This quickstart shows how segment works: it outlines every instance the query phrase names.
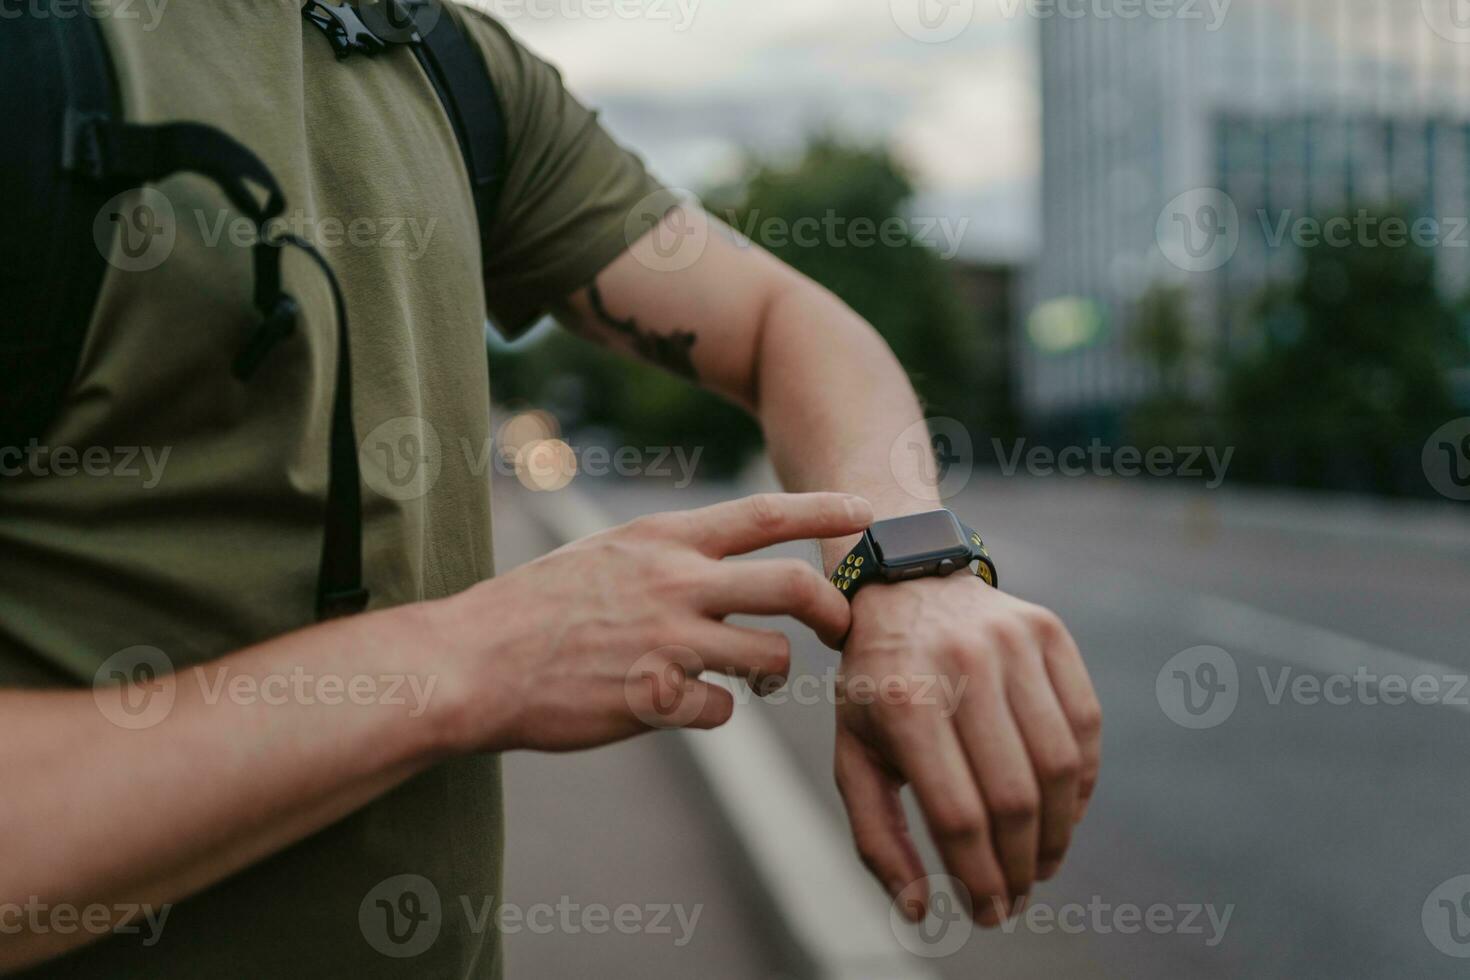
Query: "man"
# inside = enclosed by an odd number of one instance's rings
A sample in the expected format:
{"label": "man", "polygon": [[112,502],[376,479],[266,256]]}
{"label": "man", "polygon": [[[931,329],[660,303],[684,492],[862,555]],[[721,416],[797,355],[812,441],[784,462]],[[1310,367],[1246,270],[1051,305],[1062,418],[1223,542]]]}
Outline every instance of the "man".
{"label": "man", "polygon": [[[686,206],[663,205],[663,227],[629,245],[627,219],[661,189],[563,88],[558,75],[485,15],[458,11],[486,58],[506,115],[508,168],[483,290],[473,205],[452,130],[422,71],[403,51],[340,63],[294,3],[174,4],[155,22],[119,16],[120,1],[96,6],[132,120],[199,120],[231,134],[266,162],[305,222],[407,222],[435,228],[417,256],[373,237],[320,243],[351,312],[353,418],[360,434],[410,423],[452,445],[485,446],[490,418],[481,326],[487,313],[512,334],[549,309],[579,335],[678,370],[756,413],[787,494],[636,520],[493,579],[486,475],[449,463],[421,496],[364,488],[367,613],[312,624],[336,349],[333,295],[308,261],[292,255],[284,277],[302,307],[301,326],[248,387],[219,376],[220,347],[251,319],[250,252],[216,235],[225,204],[209,181],[183,174],[157,184],[176,216],[177,243],[158,266],[108,271],[64,409],[46,437],[50,447],[145,447],[168,462],[156,480],[21,473],[0,485],[0,971],[32,966],[44,976],[499,976],[499,941],[446,914],[436,942],[409,960],[384,956],[365,941],[359,914],[413,919],[422,910],[366,901],[384,878],[419,874],[443,896],[499,896],[502,837],[498,752],[596,747],[647,730],[653,707],[693,706],[688,725],[718,727],[732,712],[730,694],[697,678],[700,669],[783,678],[790,654],[783,634],[726,625],[727,614],[792,615],[841,651],[847,676],[966,679],[959,705],[882,700],[838,709],[835,770],[863,861],[912,915],[923,910],[922,868],[898,799],[911,783],[947,868],[973,895],[979,921],[994,925],[1058,867],[1093,789],[1099,762],[1099,708],[1077,648],[1057,617],[968,575],[932,576],[845,594],[804,562],[721,560],[781,541],[817,537],[830,573],[874,520],[935,511],[940,502],[907,492],[919,474],[891,468],[889,445],[922,417],[914,392],[879,336],[834,297],[755,248],[739,246]],[[132,665],[163,657],[172,677],[129,669],[116,696],[86,687],[121,654]],[[688,263],[658,252],[658,234],[699,249]],[[145,925],[144,911],[168,908],[167,922]]]}

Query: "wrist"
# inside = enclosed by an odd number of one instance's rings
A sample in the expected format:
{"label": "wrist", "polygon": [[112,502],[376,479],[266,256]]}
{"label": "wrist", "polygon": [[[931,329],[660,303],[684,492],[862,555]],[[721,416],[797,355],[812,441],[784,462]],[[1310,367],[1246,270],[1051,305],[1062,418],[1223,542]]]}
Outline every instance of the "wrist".
{"label": "wrist", "polygon": [[487,581],[455,596],[401,607],[404,616],[402,627],[420,652],[429,672],[438,679],[438,694],[423,717],[426,743],[429,753],[446,758],[485,750],[508,721],[504,686],[488,682],[498,663],[493,631],[486,629],[486,623],[497,621],[487,608],[497,590]]}

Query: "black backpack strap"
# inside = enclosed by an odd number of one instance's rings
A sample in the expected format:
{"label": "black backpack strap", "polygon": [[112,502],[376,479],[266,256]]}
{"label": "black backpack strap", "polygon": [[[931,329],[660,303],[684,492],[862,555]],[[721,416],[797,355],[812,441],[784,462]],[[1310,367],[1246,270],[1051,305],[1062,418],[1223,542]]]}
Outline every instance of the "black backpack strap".
{"label": "black backpack strap", "polygon": [[0,36],[0,118],[5,119],[6,145],[0,153],[0,351],[0,452],[9,454],[46,435],[71,383],[107,263],[92,238],[94,218],[118,189],[103,182],[77,182],[62,178],[67,110],[104,115],[117,112],[117,96],[110,63],[90,17],[60,18],[33,15],[23,0],[0,0],[4,21]]}
{"label": "black backpack strap", "polygon": [[[317,609],[321,618],[362,611],[369,598],[362,584],[362,524],[357,447],[352,418],[350,354],[347,314],[337,279],[319,252],[300,237],[276,235],[269,225],[286,210],[284,194],[268,168],[251,150],[217,129],[192,122],[145,126],[122,122],[100,29],[92,17],[22,17],[6,27],[0,64],[10,64],[13,47],[25,71],[53,59],[60,74],[57,99],[33,78],[3,78],[15,82],[9,101],[23,104],[29,96],[47,105],[53,116],[21,116],[19,163],[10,163],[39,200],[63,204],[53,212],[22,212],[27,218],[0,227],[0,244],[8,258],[27,234],[51,228],[49,264],[34,270],[35,278],[6,279],[4,299],[38,314],[0,332],[3,397],[20,409],[21,424],[6,423],[1,449],[40,437],[57,412],[72,374],[106,265],[91,232],[94,218],[113,194],[184,171],[196,172],[215,180],[235,207],[256,224],[254,301],[262,320],[233,359],[232,371],[240,380],[250,379],[273,347],[293,332],[301,310],[281,284],[281,255],[287,246],[307,252],[328,277],[337,311],[339,353],[334,398],[324,542],[318,584]],[[11,384],[35,369],[29,360],[39,360],[49,373],[47,382],[28,390]]]}
{"label": "black backpack strap", "polygon": [[506,125],[494,83],[479,48],[459,18],[459,14],[440,0],[401,0],[417,31],[411,48],[429,78],[455,130],[468,173],[477,213],[483,259],[487,262],[506,165]]}
{"label": "black backpack strap", "polygon": [[506,132],[504,116],[492,76],[480,50],[461,18],[461,13],[447,0],[381,0],[355,6],[339,0],[307,0],[302,11],[303,19],[324,31],[339,61],[357,53],[372,57],[401,44],[410,46],[451,122],[468,174],[477,214],[483,256],[488,257],[506,166]]}

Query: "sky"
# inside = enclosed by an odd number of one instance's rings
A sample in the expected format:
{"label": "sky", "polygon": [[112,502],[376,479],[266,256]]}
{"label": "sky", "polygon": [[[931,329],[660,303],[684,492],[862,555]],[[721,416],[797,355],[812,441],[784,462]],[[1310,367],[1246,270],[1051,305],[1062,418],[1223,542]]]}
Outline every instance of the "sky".
{"label": "sky", "polygon": [[[745,154],[790,155],[811,131],[825,127],[863,139],[886,139],[909,167],[921,191],[911,209],[915,217],[968,220],[960,254],[985,259],[1025,259],[1037,250],[1040,109],[1033,24],[1003,0],[474,0],[503,21],[528,47],[558,66],[575,95],[603,111],[605,124],[622,142],[641,153],[664,182],[696,191],[732,178]],[[935,35],[914,18],[921,2],[942,19]]]}

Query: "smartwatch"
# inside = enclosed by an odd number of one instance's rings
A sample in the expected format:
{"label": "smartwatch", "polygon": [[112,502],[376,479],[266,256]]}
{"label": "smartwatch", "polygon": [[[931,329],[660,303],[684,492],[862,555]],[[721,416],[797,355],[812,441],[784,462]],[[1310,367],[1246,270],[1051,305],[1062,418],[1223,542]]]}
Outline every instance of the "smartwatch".
{"label": "smartwatch", "polygon": [[894,582],[923,577],[941,577],[974,566],[974,573],[988,585],[998,588],[998,574],[979,533],[965,525],[948,509],[934,511],[879,521],[870,526],[831,576],[831,583],[850,599],[864,585],[879,582]]}

